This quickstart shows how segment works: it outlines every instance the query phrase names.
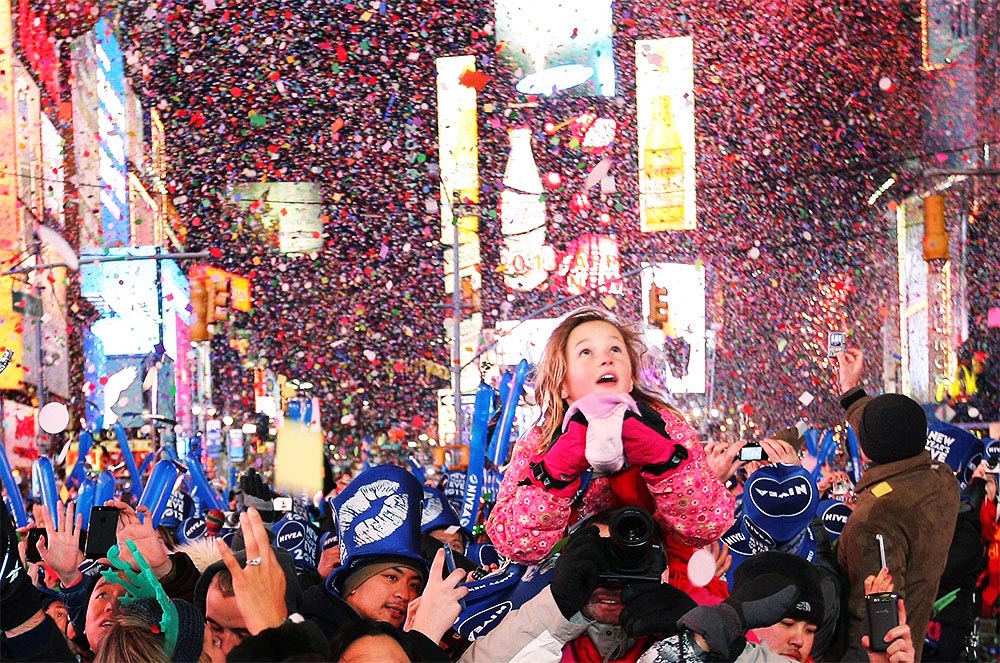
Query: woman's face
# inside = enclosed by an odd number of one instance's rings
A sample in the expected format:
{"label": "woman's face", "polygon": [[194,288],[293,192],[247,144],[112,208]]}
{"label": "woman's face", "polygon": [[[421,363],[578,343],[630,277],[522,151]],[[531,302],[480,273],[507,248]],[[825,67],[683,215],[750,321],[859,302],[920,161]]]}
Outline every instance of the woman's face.
{"label": "woman's face", "polygon": [[124,586],[108,581],[101,576],[94,589],[87,607],[85,632],[92,651],[96,651],[113,624],[115,616],[120,608],[120,597],[125,594]]}
{"label": "woman's face", "polygon": [[632,366],[625,340],[616,326],[604,321],[596,320],[583,323],[572,330],[568,337],[565,355],[567,370],[563,380],[561,396],[571,405],[574,401],[594,393],[628,393],[633,389]]}
{"label": "woman's face", "polygon": [[341,657],[341,663],[367,663],[377,661],[384,663],[408,663],[410,659],[397,641],[388,635],[375,635],[373,636],[362,636],[352,643],[343,653]]}

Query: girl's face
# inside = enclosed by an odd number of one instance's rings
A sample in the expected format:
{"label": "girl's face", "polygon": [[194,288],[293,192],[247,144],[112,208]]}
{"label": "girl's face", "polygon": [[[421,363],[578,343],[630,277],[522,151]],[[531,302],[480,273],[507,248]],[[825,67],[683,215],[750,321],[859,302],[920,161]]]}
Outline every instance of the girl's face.
{"label": "girl's face", "polygon": [[565,355],[567,370],[563,380],[561,397],[571,404],[575,401],[593,393],[629,393],[633,387],[631,363],[623,336],[613,324],[598,319],[581,324],[572,330],[568,337]]}

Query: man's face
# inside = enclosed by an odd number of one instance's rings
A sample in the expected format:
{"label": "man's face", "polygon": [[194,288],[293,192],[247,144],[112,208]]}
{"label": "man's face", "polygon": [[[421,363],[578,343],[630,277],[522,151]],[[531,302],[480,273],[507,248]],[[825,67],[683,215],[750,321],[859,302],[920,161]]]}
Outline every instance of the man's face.
{"label": "man's face", "polygon": [[352,643],[342,654],[340,659],[341,663],[364,663],[372,661],[379,661],[383,663],[406,663],[410,660],[405,651],[395,639],[387,635],[378,635],[376,636],[363,636]]}
{"label": "man's face", "polygon": [[588,601],[581,610],[584,617],[605,624],[615,625],[619,624],[623,605],[621,601],[621,589],[614,589],[598,587],[591,595]]}
{"label": "man's face", "polygon": [[423,583],[421,575],[414,570],[404,566],[396,566],[385,570],[365,581],[346,597],[345,601],[363,617],[376,621],[385,621],[399,628],[404,624],[409,603],[420,594]]}
{"label": "man's face", "polygon": [[87,607],[85,627],[85,632],[92,651],[96,651],[113,624],[115,616],[120,608],[120,597],[125,594],[124,586],[108,581],[102,576],[96,584]]}
{"label": "man's face", "polygon": [[214,581],[210,586],[206,598],[206,648],[211,657],[214,650],[220,650],[224,657],[245,638],[250,635],[247,630],[245,621],[237,605],[235,596],[225,596]]}
{"label": "man's face", "polygon": [[61,601],[53,601],[45,610],[46,614],[50,616],[55,622],[60,630],[64,633],[66,632],[69,619],[67,610],[65,604]]}
{"label": "man's face", "polygon": [[451,548],[453,552],[464,554],[465,550],[464,540],[460,532],[448,533],[447,529],[438,529],[429,532],[430,536],[440,541]]}
{"label": "man's face", "polygon": [[765,628],[753,629],[759,638],[763,641],[776,653],[796,660],[803,661],[809,657],[817,629],[816,625],[800,620],[785,618],[781,622]]}

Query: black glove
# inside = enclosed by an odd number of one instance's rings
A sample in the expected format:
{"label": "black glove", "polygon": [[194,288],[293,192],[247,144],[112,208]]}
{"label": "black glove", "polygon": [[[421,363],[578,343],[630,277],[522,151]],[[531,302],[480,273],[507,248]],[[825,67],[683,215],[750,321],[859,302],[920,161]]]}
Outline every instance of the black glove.
{"label": "black glove", "polygon": [[775,574],[763,574],[741,585],[721,604],[714,606],[698,606],[679,619],[679,625],[702,636],[712,651],[722,656],[724,660],[732,660],[745,646],[745,634],[747,630],[773,625],[782,619],[798,598],[800,592],[797,586],[786,576]]}
{"label": "black glove", "polygon": [[246,473],[239,477],[239,488],[237,495],[241,511],[245,511],[252,507],[257,509],[263,522],[272,522],[276,519],[272,501],[273,495],[271,490],[254,468],[250,468]]}
{"label": "black glove", "polygon": [[646,582],[630,586],[622,590],[621,599],[624,605],[620,618],[620,623],[631,636],[655,635],[661,638],[676,635],[680,631],[676,622],[686,613],[698,605],[683,591],[668,584]]}
{"label": "black glove", "polygon": [[573,534],[557,559],[551,583],[552,594],[560,611],[567,620],[574,616],[586,604],[594,590],[598,587],[600,574],[611,567],[609,540],[601,537],[596,526],[589,526]]}
{"label": "black glove", "polygon": [[0,603],[3,607],[0,611],[0,630],[6,632],[22,624],[41,610],[41,600],[20,560],[16,529],[3,499],[0,499],[0,560]]}

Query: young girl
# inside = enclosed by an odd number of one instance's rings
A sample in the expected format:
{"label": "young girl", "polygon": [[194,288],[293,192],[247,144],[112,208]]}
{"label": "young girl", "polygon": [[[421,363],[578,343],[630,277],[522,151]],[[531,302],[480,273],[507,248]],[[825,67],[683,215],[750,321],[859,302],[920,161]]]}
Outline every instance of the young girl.
{"label": "young girl", "polygon": [[640,358],[646,350],[639,333],[598,308],[584,307],[573,312],[556,327],[536,368],[535,394],[542,411],[538,424],[517,442],[485,529],[499,552],[517,562],[528,564],[539,562],[566,533],[569,526],[587,516],[622,505],[642,506],[653,515],[670,542],[696,548],[715,542],[733,524],[735,500],[711,470],[696,433],[679,414],[639,381]]}

